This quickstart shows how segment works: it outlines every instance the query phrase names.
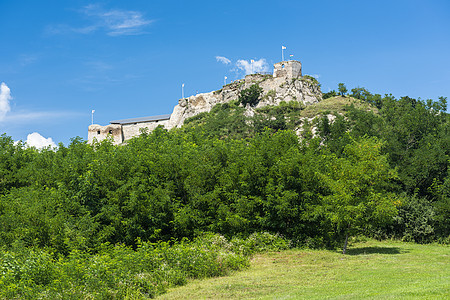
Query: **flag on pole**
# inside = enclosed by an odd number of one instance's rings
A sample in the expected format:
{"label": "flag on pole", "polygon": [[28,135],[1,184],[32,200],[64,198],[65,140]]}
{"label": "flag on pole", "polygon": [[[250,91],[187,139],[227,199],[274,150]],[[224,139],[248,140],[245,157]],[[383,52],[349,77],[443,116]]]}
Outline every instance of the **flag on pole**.
{"label": "flag on pole", "polygon": [[92,110],[92,114],[96,113],[95,112],[95,110]]}
{"label": "flag on pole", "polygon": [[182,86],[183,87],[186,85],[183,83]]}
{"label": "flag on pole", "polygon": [[287,48],[284,46],[282,46],[282,50],[285,50]]}
{"label": "flag on pole", "polygon": [[291,53],[290,56],[291,60],[293,57],[293,55]]}

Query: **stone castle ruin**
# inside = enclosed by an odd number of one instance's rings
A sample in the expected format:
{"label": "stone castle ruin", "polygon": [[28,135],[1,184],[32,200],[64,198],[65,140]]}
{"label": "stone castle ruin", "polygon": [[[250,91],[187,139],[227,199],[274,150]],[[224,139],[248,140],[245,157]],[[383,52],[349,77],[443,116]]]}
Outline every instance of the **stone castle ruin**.
{"label": "stone castle ruin", "polygon": [[256,83],[263,89],[261,99],[256,108],[271,105],[278,105],[283,101],[297,101],[304,105],[308,105],[316,103],[322,99],[322,94],[320,90],[320,86],[308,76],[302,76],[302,66],[300,62],[292,60],[290,61],[285,61],[274,64],[273,75],[249,74],[243,79],[237,80],[224,86],[220,90],[207,93],[203,93],[180,99],[170,115],[164,115],[111,121],[109,125],[103,126],[95,124],[89,126],[88,133],[88,142],[93,144],[94,140],[100,141],[108,137],[113,139],[114,144],[121,144],[134,137],[139,135],[141,129],[145,128],[150,132],[160,125],[169,130],[177,127],[181,127],[186,119],[202,112],[209,112],[217,103],[224,103],[238,99],[240,92],[245,89]]}

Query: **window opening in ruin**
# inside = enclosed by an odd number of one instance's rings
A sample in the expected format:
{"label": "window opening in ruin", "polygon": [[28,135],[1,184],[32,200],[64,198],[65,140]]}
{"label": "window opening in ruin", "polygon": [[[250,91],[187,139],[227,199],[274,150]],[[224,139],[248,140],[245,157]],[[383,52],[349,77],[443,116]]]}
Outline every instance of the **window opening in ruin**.
{"label": "window opening in ruin", "polygon": [[286,65],[282,64],[282,68],[286,67],[284,66]]}
{"label": "window opening in ruin", "polygon": [[100,134],[100,130],[99,131],[98,129],[97,134]]}
{"label": "window opening in ruin", "polygon": [[112,130],[109,130],[109,134],[112,134]]}

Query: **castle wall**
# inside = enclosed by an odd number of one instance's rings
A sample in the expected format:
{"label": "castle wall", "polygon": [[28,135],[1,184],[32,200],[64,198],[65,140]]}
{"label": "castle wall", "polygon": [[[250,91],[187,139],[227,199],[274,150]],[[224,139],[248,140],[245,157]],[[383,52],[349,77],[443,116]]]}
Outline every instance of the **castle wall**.
{"label": "castle wall", "polygon": [[109,136],[113,138],[113,143],[115,144],[119,144],[123,142],[123,138],[121,125],[116,124],[112,124],[104,126],[98,125],[99,124],[94,124],[89,126],[88,131],[88,143],[93,143],[94,140],[99,141],[101,141],[105,139]]}
{"label": "castle wall", "polygon": [[153,131],[157,126],[161,125],[165,127],[167,127],[169,120],[157,120],[157,121],[141,123],[125,124],[122,125],[123,141],[126,141],[136,136],[140,135],[140,130],[144,128],[147,128],[149,132]]}

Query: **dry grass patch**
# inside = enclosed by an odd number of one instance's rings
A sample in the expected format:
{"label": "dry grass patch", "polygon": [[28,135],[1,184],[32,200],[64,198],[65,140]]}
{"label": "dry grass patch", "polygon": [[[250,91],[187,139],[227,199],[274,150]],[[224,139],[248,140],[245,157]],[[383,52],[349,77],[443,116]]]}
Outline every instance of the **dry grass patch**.
{"label": "dry grass patch", "polygon": [[305,117],[310,118],[317,116],[323,113],[329,113],[336,114],[334,113],[343,114],[347,111],[346,106],[349,106],[353,104],[356,108],[366,110],[371,110],[378,114],[378,109],[375,107],[373,107],[367,103],[360,100],[352,97],[347,97],[337,96],[331,98],[325,99],[315,104],[309,105],[301,112],[301,117]]}

